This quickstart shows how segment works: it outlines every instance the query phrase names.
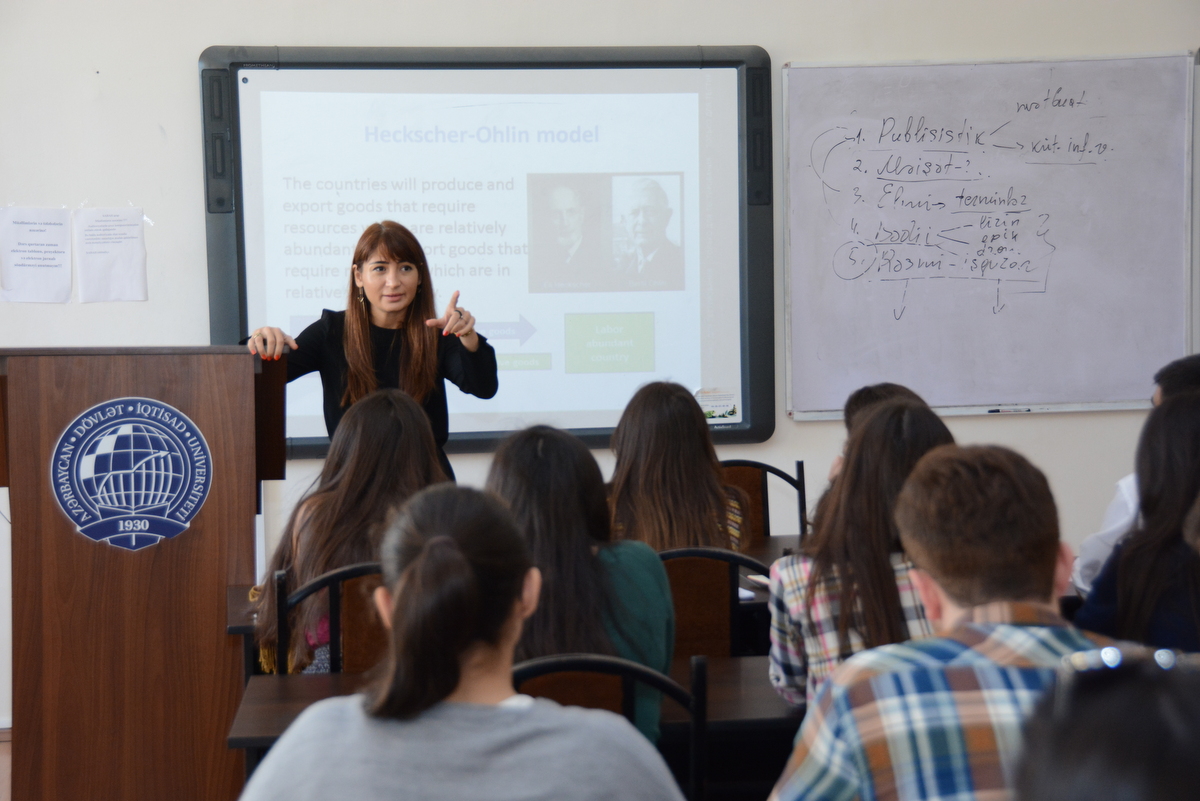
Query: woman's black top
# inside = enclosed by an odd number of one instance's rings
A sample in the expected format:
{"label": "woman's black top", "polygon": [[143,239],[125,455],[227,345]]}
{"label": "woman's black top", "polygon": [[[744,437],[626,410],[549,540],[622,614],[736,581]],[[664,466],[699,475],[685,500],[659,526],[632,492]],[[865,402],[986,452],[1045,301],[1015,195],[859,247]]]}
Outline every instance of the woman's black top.
{"label": "woman's black top", "polygon": [[[1196,585],[1197,555],[1181,538],[1163,557],[1156,580],[1162,585],[1161,593],[1151,614],[1143,644],[1158,648],[1174,648],[1190,652],[1200,651],[1200,614]],[[1119,568],[1124,543],[1118,543],[1093,584],[1091,591],[1073,619],[1075,627],[1117,638]]]}
{"label": "woman's black top", "polygon": [[[442,449],[448,438],[448,412],[444,379],[448,379],[466,393],[485,399],[493,397],[498,390],[497,363],[493,347],[480,335],[480,346],[476,352],[470,352],[456,336],[438,336],[438,374],[433,387],[422,404],[430,421],[440,461],[451,478],[453,473]],[[321,318],[309,326],[295,338],[299,348],[288,353],[286,378],[290,381],[317,370],[322,379],[324,415],[328,432],[331,438],[347,408],[340,404],[346,388],[347,363],[343,346],[345,311],[323,310]],[[398,388],[401,356],[405,346],[404,330],[384,329],[371,324],[370,329],[375,374],[380,388]]]}

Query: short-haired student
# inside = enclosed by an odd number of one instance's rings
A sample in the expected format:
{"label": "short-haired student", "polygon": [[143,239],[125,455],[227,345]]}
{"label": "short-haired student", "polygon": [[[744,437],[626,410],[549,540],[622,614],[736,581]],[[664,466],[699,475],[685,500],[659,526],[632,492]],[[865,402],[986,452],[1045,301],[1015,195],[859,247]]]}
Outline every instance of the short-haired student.
{"label": "short-haired student", "polygon": [[1001,447],[944,445],[929,452],[918,462],[897,498],[895,518],[903,547],[917,567],[911,574],[937,636],[881,646],[852,656],[831,676],[810,705],[791,758],[771,798],[825,800],[1008,799],[1021,749],[1023,720],[1052,681],[1063,656],[1109,642],[1073,628],[1058,615],[1054,601],[1069,582],[1072,554],[1060,541],[1055,503],[1044,475],[1020,455]]}

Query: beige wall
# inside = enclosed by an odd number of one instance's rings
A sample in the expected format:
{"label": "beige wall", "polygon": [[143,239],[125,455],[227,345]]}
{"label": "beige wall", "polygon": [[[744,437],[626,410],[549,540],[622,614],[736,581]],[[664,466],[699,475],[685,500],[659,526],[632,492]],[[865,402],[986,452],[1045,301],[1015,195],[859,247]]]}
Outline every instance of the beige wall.
{"label": "beige wall", "polygon": [[[1158,53],[1187,50],[1200,42],[1200,3],[1190,0],[758,0],[689,2],[658,0],[446,0],[429,4],[388,0],[116,0],[106,3],[9,0],[0,4],[0,204],[59,206],[141,205],[154,225],[147,230],[150,301],[130,304],[0,305],[0,347],[67,345],[200,345],[209,342],[197,58],[204,47],[214,44],[404,46],[632,45],[757,44],[769,50],[775,70],[775,111],[780,118],[778,69],[787,61],[869,64],[908,61],[969,61]],[[1022,451],[1047,472],[1060,503],[1064,532],[1075,543],[1098,523],[1115,481],[1129,469],[1142,414],[1126,412],[991,418],[955,418],[948,422],[961,442],[1001,442]],[[723,448],[722,457],[745,456],[786,466],[801,457],[809,466],[809,497],[815,497],[843,435],[837,423],[793,423],[787,419],[779,380],[777,434],[763,445]],[[267,489],[267,532],[276,531],[291,499],[313,475],[313,463],[294,463],[290,481]],[[465,483],[481,483],[487,467],[487,456],[457,456],[453,462]],[[0,648],[0,725],[10,709],[7,674],[11,647]],[[0,605],[8,605],[6,529],[0,528]],[[777,257],[776,320],[782,317],[782,266]],[[777,326],[777,373],[783,379],[782,326]],[[0,607],[0,644],[8,640],[8,612]],[[777,231],[781,212],[780,180],[776,181]],[[776,164],[781,164],[776,126]]]}

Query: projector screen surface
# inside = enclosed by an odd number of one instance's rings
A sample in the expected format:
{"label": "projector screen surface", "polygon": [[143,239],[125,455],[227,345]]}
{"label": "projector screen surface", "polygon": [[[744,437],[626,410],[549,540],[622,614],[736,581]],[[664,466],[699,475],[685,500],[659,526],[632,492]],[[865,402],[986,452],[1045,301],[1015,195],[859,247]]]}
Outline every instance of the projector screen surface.
{"label": "projector screen surface", "polygon": [[[505,70],[298,70],[240,69],[238,73],[248,326],[276,325],[294,336],[328,309],[345,309],[355,242],[367,224],[392,219],[414,231],[426,252],[440,313],[456,290],[497,352],[501,391],[484,401],[448,388],[452,432],[506,431],[541,422],[572,429],[613,427],[636,387],[653,380],[672,380],[691,388],[713,419],[735,424],[741,420],[737,75],[735,69]],[[312,374],[289,385],[287,430],[290,438],[325,435],[319,376]]]}

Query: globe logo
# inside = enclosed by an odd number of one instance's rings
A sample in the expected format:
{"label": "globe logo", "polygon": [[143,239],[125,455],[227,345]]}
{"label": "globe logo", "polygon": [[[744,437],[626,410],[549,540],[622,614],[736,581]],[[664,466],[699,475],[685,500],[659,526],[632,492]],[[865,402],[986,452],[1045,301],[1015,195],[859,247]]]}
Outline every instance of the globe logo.
{"label": "globe logo", "polygon": [[79,532],[92,539],[131,550],[139,550],[177,535],[187,528],[204,503],[211,481],[211,455],[202,434],[192,421],[175,408],[155,400],[143,398],[117,398],[95,406],[80,414],[64,431],[56,447],[51,467],[52,484],[58,503]]}
{"label": "globe logo", "polygon": [[142,424],[123,423],[102,430],[82,458],[79,470],[82,491],[101,509],[134,514],[166,507],[183,483],[183,455],[178,446],[161,431]]}

